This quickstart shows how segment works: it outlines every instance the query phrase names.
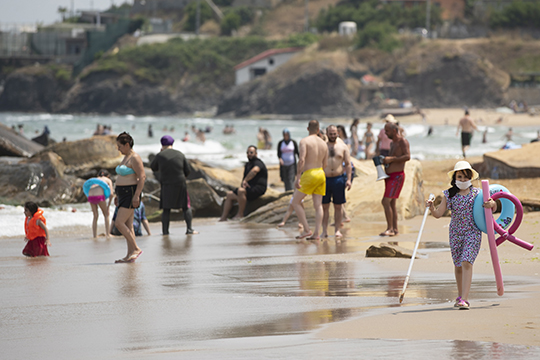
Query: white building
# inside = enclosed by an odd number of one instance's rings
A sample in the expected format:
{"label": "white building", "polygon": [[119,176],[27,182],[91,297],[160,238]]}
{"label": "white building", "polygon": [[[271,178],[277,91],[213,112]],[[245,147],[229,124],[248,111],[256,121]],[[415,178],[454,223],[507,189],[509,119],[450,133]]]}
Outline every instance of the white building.
{"label": "white building", "polygon": [[264,52],[235,66],[236,76],[236,86],[249,81],[250,81],[259,76],[261,76],[276,69],[285,63],[297,53],[303,50],[302,46],[293,48],[271,49]]}
{"label": "white building", "polygon": [[339,23],[339,35],[344,36],[355,35],[357,32],[357,24],[354,22],[348,21],[343,22]]}

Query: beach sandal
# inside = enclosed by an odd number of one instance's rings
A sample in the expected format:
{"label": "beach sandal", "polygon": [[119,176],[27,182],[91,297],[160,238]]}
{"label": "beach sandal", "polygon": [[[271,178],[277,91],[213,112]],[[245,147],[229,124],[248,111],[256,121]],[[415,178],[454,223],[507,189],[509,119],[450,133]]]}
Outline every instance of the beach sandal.
{"label": "beach sandal", "polygon": [[462,300],[461,296],[458,296],[455,300],[454,307],[458,307],[459,302]]}
{"label": "beach sandal", "polygon": [[469,310],[470,306],[470,304],[469,302],[462,299],[458,302],[457,307],[461,310]]}
{"label": "beach sandal", "polygon": [[294,237],[297,239],[302,239],[311,237],[314,234],[310,231],[310,232]]}
{"label": "beach sandal", "polygon": [[137,260],[143,252],[142,250],[136,255],[132,255],[126,262],[132,263],[130,262],[135,262],[136,258]]}

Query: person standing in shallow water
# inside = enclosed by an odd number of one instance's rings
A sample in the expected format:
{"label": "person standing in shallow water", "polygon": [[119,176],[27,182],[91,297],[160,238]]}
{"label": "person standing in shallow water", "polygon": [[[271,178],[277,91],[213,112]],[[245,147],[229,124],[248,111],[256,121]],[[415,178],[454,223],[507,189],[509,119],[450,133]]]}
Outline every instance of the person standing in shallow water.
{"label": "person standing in shallow water", "polygon": [[280,177],[284,184],[286,191],[293,190],[296,171],[296,160],[299,153],[297,142],[290,138],[290,131],[287,129],[283,129],[283,139],[278,143],[277,150],[278,157],[280,165]]}
{"label": "person standing in shallow water", "polygon": [[[324,171],[327,165],[328,155],[328,149],[326,143],[318,136],[319,132],[319,122],[316,120],[311,120],[308,125],[309,136],[301,140],[299,146],[299,158],[295,186],[295,191],[293,195],[292,204],[299,220],[303,227],[303,232],[296,239],[319,240],[319,232],[322,226],[323,212],[322,199],[326,192],[326,177]],[[314,232],[311,231],[306,218],[305,211],[302,205],[302,201],[306,195],[312,195],[312,199],[315,212],[315,225]]]}
{"label": "person standing in shallow water", "polygon": [[398,217],[396,203],[402,189],[405,179],[404,167],[406,162],[410,160],[410,154],[409,143],[401,134],[399,126],[395,123],[387,122],[384,128],[387,136],[392,141],[388,157],[384,157],[383,163],[388,165],[385,171],[389,177],[385,179],[385,191],[382,203],[384,209],[387,225],[386,230],[378,235],[382,236],[393,236],[398,235]]}
{"label": "person standing in shallow water", "polygon": [[469,149],[474,130],[478,130],[478,129],[473,119],[471,118],[468,110],[466,110],[465,115],[459,122],[457,129],[456,136],[458,136],[461,128],[461,135],[462,153],[464,158],[466,158],[466,151]]}
{"label": "person standing in shallow water", "polygon": [[134,142],[132,137],[128,133],[124,132],[117,136],[117,148],[124,157],[120,165],[116,167],[117,176],[115,189],[119,207],[117,217],[115,221],[115,226],[126,239],[127,247],[127,255],[123,258],[116,260],[116,263],[134,262],[143,252],[136,243],[133,225],[134,209],[139,208],[141,194],[143,189],[146,177],[143,163],[141,157],[133,149]]}
{"label": "person standing in shallow water", "polygon": [[345,189],[350,190],[351,186],[351,180],[352,170],[350,160],[349,149],[342,141],[338,140],[338,132],[336,126],[330,125],[327,129],[328,143],[327,141],[328,153],[327,165],[324,169],[326,180],[326,193],[322,200],[323,211],[322,228],[321,238],[328,238],[327,226],[328,226],[330,202],[334,202],[335,230],[335,237],[340,238],[343,236],[340,230],[342,222],[342,205],[346,202]]}
{"label": "person standing in shallow water", "polygon": [[25,225],[25,241],[28,243],[22,251],[23,255],[30,257],[43,256],[49,256],[47,246],[51,246],[49,238],[49,233],[46,225],[46,221],[43,215],[43,210],[39,209],[37,205],[33,202],[26,202],[24,206],[24,213],[26,217],[24,227]]}
{"label": "person standing in shallow water", "polygon": [[92,230],[94,239],[97,239],[97,225],[99,217],[99,209],[101,209],[105,222],[105,235],[108,240],[109,238],[109,223],[109,208],[113,198],[112,194],[113,184],[110,179],[110,175],[108,171],[102,168],[98,173],[97,177],[89,179],[83,184],[83,189],[91,206],[93,214]]}
{"label": "person standing in shallow water", "polygon": [[165,135],[160,140],[162,147],[160,152],[154,158],[150,166],[154,172],[159,172],[159,180],[161,184],[160,204],[160,208],[163,209],[162,216],[162,235],[169,235],[170,213],[172,209],[182,209],[186,225],[186,234],[199,234],[192,227],[192,211],[189,205],[189,198],[187,190],[186,177],[191,173],[191,168],[184,154],[181,152],[172,148],[174,140],[171,136]]}

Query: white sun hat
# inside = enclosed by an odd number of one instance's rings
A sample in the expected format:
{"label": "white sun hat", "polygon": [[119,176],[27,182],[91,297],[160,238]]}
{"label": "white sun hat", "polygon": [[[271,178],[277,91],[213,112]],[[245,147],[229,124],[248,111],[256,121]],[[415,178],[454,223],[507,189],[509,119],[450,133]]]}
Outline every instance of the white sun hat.
{"label": "white sun hat", "polygon": [[384,119],[384,120],[394,124],[398,122],[397,121],[392,114],[388,114]]}
{"label": "white sun hat", "polygon": [[450,180],[452,180],[453,174],[457,171],[468,169],[471,170],[473,175],[471,180],[475,180],[475,179],[479,178],[479,176],[478,172],[473,169],[469,162],[465,161],[458,161],[455,165],[453,170],[449,171],[447,174]]}

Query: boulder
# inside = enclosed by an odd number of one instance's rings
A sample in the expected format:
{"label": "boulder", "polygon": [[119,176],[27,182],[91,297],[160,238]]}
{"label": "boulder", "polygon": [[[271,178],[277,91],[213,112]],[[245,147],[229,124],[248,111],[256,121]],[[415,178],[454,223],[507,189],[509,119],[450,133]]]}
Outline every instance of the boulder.
{"label": "boulder", "polygon": [[540,153],[540,141],[535,143],[525,144],[520,148],[516,149],[500,150],[484,154],[482,164],[474,164],[474,168],[478,170],[482,177],[487,177],[495,179],[533,178],[540,177],[540,158],[532,155]]}
{"label": "boulder", "polygon": [[[346,193],[348,214],[356,220],[363,221],[385,221],[384,209],[381,204],[384,192],[384,181],[376,181],[377,175],[376,168],[371,160],[353,160],[356,169],[356,173],[351,190]],[[422,184],[422,169],[421,164],[417,159],[406,162],[405,172],[406,176],[401,195],[396,204],[398,213],[399,219],[406,219],[423,214],[425,208],[424,203],[424,196]],[[260,208],[244,219],[244,221],[276,224],[282,221],[290,200],[291,193],[283,193],[276,202]],[[312,221],[315,216],[311,198],[307,196],[304,201],[304,207],[308,220]],[[294,211],[289,220],[291,222],[297,221]]]}
{"label": "boulder", "polygon": [[122,156],[119,152],[116,145],[116,136],[112,135],[106,136],[95,136],[90,138],[74,141],[57,143],[46,148],[44,152],[50,151],[59,155],[63,160],[66,165],[65,173],[87,178],[95,175],[99,169],[107,169],[114,174],[113,169],[122,161]]}
{"label": "boulder", "polygon": [[[412,251],[408,249],[403,248],[396,245],[385,243],[381,243],[379,246],[373,245],[369,247],[366,251],[366,257],[387,257],[408,258],[412,258]],[[414,257],[418,259],[418,256]]]}
{"label": "boulder", "polygon": [[0,156],[29,157],[44,149],[43,146],[28,139],[22,136],[15,132],[10,128],[0,123]]}
{"label": "boulder", "polygon": [[222,169],[212,167],[198,160],[192,159],[189,162],[192,170],[187,179],[190,180],[200,179],[200,178],[204,179],[213,190],[220,196],[225,196],[227,192],[240,186],[243,177],[236,176],[233,172]]}
{"label": "boulder", "polygon": [[[222,209],[222,198],[207,184],[205,180],[201,178],[202,179],[190,180],[187,181],[187,188],[190,200],[190,205],[192,209],[194,217],[217,217],[221,215]],[[160,190],[159,183],[157,183],[158,186],[152,194],[146,193],[145,200],[145,204],[149,204],[155,207],[159,207],[159,202]],[[176,221],[183,220],[183,215],[181,209],[180,211],[171,211],[171,220]],[[148,221],[160,221],[162,211],[160,210],[153,214],[152,215],[152,220]],[[157,182],[151,175],[147,182],[153,183]],[[146,184],[145,185],[145,191],[148,191]]]}
{"label": "boulder", "polygon": [[257,210],[277,200],[286,194],[281,193],[271,188],[267,188],[265,194],[254,200],[247,203],[245,211],[244,216],[248,215]]}
{"label": "boulder", "polygon": [[[281,193],[277,199],[255,210],[245,217],[242,221],[247,222],[265,223],[272,224],[277,224],[281,222],[285,213],[286,212],[291,200],[293,192],[290,191],[285,193]],[[296,218],[294,212],[292,218]]]}
{"label": "boulder", "polygon": [[[377,172],[372,160],[365,160],[359,161],[354,159],[357,177],[354,179],[352,188],[347,194],[347,210],[352,217],[366,221],[385,221],[384,210],[381,203],[384,193],[385,186],[384,181],[376,181],[377,177]],[[396,204],[399,220],[408,219],[423,214],[425,208],[422,173],[422,166],[419,160],[411,160],[406,163],[405,170],[405,182]]]}
{"label": "boulder", "polygon": [[222,199],[209,185],[204,179],[188,180],[187,182],[187,186],[191,205],[194,217],[217,217],[221,215],[222,209]]}
{"label": "boulder", "polygon": [[82,190],[82,185],[84,181],[71,176],[67,176],[63,174],[62,169],[66,166],[58,155],[49,152],[33,158],[16,163],[0,163],[0,197],[4,203],[17,205],[22,204],[27,201],[33,201],[37,203],[41,206],[48,206],[60,204],[81,202],[86,199]]}

